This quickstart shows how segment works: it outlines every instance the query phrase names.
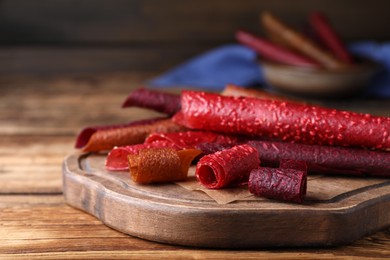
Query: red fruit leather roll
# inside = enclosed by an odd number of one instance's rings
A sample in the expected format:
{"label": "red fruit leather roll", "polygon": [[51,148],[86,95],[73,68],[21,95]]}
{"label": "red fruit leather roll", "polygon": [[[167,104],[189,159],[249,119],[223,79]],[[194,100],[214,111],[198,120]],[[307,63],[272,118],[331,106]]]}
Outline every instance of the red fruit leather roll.
{"label": "red fruit leather roll", "polygon": [[195,175],[201,184],[207,188],[212,189],[220,189],[235,184],[246,183],[248,180],[249,174],[251,170],[259,167],[260,163],[259,157],[256,149],[248,145],[244,144],[245,145],[238,145],[228,149],[207,155],[201,158],[197,164]]}
{"label": "red fruit leather roll", "polygon": [[[293,103],[284,101],[268,100],[245,97],[229,97],[212,93],[189,91],[182,91],[182,109],[179,113],[177,122],[183,124],[188,128],[207,130],[232,134],[241,134],[256,137],[264,137],[309,144],[352,146],[358,146],[381,149],[390,149],[390,118],[337,110],[317,106]],[[176,121],[176,115],[172,120]]]}
{"label": "red fruit leather roll", "polygon": [[160,140],[161,141],[157,141],[150,143],[138,144],[127,146],[114,147],[108,154],[106,160],[105,164],[107,170],[116,171],[129,170],[128,159],[128,154],[138,154],[140,150],[151,148],[169,148],[178,149],[174,143],[168,141],[164,141]]}
{"label": "red fruit leather roll", "polygon": [[94,133],[98,131],[111,129],[122,128],[132,126],[141,125],[145,125],[153,123],[166,118],[152,118],[154,119],[149,119],[134,121],[130,122],[126,124],[111,125],[97,126],[93,126],[87,127],[81,130],[77,137],[75,145],[75,148],[83,148],[89,141],[89,140]]}
{"label": "red fruit leather roll", "polygon": [[128,169],[127,155],[132,154],[137,154],[141,149],[150,148],[161,148],[166,147],[173,148],[177,150],[194,148],[197,144],[206,142],[209,143],[231,143],[229,144],[237,143],[237,137],[225,135],[206,131],[185,131],[187,132],[167,133],[153,133],[148,136],[143,144],[139,144],[128,146],[114,147],[109,153],[106,160],[106,168],[109,170],[124,170]]}
{"label": "red fruit leather roll", "polygon": [[145,184],[186,180],[189,167],[193,159],[201,153],[201,151],[190,149],[178,151],[171,148],[152,148],[140,150],[138,154],[130,154],[128,157],[131,177],[134,182],[141,184]]}
{"label": "red fruit leather roll", "polygon": [[153,133],[146,138],[145,143],[151,143],[157,141],[166,141],[170,142],[175,145],[179,149],[190,148],[194,148],[197,144],[204,143],[222,143],[237,144],[239,138],[231,135],[220,134],[208,131],[184,131],[186,132],[164,133]]}
{"label": "red fruit leather roll", "polygon": [[330,173],[359,175],[363,174],[383,176],[390,176],[390,152],[380,151],[375,151],[363,149],[331,146],[309,145],[292,143],[269,141],[251,141],[247,143],[256,148],[259,154],[261,162],[265,165],[277,165],[279,161],[287,159],[306,161],[309,173],[321,173],[326,174]]}
{"label": "red fruit leather roll", "polygon": [[143,88],[139,88],[138,90],[132,91],[126,99],[122,106],[123,107],[139,107],[149,109],[170,115],[174,114],[180,110],[180,95],[165,92]]}
{"label": "red fruit leather roll", "polygon": [[249,47],[258,53],[263,57],[272,61],[279,62],[284,64],[291,65],[306,67],[321,67],[321,65],[315,61],[292,51],[284,48],[258,36],[256,36],[248,32],[241,30],[237,31],[235,36],[238,42]]}
{"label": "red fruit leather roll", "polygon": [[143,143],[146,137],[150,134],[154,132],[173,132],[184,131],[185,128],[176,124],[170,119],[163,119],[147,124],[140,124],[111,129],[105,129],[97,131],[91,136],[87,144],[83,147],[83,151],[93,152],[96,151],[102,151],[109,150],[116,146],[123,146],[136,144]]}
{"label": "red fruit leather roll", "polygon": [[205,155],[212,154],[216,152],[225,150],[231,148],[236,145],[241,144],[239,143],[234,144],[230,143],[200,143],[195,146],[195,149],[201,150],[203,156]]}
{"label": "red fruit leather roll", "polygon": [[330,23],[326,16],[320,12],[312,12],[309,17],[310,24],[314,31],[316,35],[327,48],[332,51],[335,56],[342,61],[348,64],[354,63],[351,56],[348,52],[344,44],[341,40],[339,36],[333,28]]}
{"label": "red fruit leather roll", "polygon": [[257,196],[267,197],[268,198],[298,203],[303,203],[306,194],[307,184],[307,173],[303,170],[288,168],[276,168],[260,167],[260,168],[252,170],[250,174],[248,183],[249,191]]}

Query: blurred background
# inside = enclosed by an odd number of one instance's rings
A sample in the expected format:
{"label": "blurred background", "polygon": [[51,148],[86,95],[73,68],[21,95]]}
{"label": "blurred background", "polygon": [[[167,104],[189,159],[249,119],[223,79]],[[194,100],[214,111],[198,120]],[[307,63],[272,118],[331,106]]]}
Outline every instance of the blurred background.
{"label": "blurred background", "polygon": [[347,43],[359,40],[373,40],[382,42],[390,40],[390,0],[343,0],[333,1],[319,0],[315,1],[307,0],[286,1],[282,0],[245,0],[241,1],[231,0],[200,0],[196,1],[170,0],[113,0],[109,1],[97,0],[0,0],[0,74],[6,75],[21,74],[48,74],[141,71],[161,72],[211,48],[227,43],[235,42],[234,33],[237,28],[245,28],[254,32],[260,32],[259,13],[263,10],[268,10],[283,18],[288,23],[297,27],[301,26],[309,11],[320,10],[327,14],[337,30]]}

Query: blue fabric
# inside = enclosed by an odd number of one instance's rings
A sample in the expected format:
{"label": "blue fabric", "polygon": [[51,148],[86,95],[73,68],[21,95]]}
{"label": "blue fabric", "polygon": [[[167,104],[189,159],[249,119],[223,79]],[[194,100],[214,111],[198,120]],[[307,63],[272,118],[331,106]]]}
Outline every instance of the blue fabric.
{"label": "blue fabric", "polygon": [[[150,86],[157,87],[188,86],[220,91],[229,83],[244,86],[263,85],[265,84],[259,64],[256,62],[257,54],[252,50],[244,46],[236,44],[231,44],[220,47],[196,57],[152,80],[146,83]],[[373,80],[371,84],[367,89],[365,95],[384,98],[390,98],[390,44],[380,44],[373,42],[357,42],[349,46],[350,51],[355,55],[373,59],[383,65],[383,70]]]}
{"label": "blue fabric", "polygon": [[370,85],[366,90],[366,94],[373,97],[384,98],[390,98],[390,43],[381,44],[373,42],[359,42],[350,45],[349,48],[350,52],[357,56],[368,58],[378,62],[378,63],[382,65],[382,69],[373,79]]}

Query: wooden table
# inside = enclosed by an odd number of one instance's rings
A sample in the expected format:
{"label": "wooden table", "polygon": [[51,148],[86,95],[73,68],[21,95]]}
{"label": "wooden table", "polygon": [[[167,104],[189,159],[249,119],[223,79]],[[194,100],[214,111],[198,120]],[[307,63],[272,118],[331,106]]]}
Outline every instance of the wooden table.
{"label": "wooden table", "polygon": [[[77,132],[84,126],[125,122],[150,116],[154,113],[139,109],[121,109],[120,104],[131,90],[139,86],[151,74],[120,74],[49,77],[45,78],[21,77],[0,77],[0,249],[0,259],[104,259],[113,258],[117,259],[142,258],[158,259],[165,258],[196,259],[200,258],[223,259],[300,259],[304,258],[339,259],[349,257],[372,258],[390,258],[390,228],[364,238],[348,246],[332,248],[273,248],[239,251],[188,248],[155,243],[128,236],[107,227],[94,217],[67,205],[63,200],[61,165],[65,156],[75,151],[73,147]],[[339,101],[331,104],[336,107],[390,116],[390,102],[386,101]]]}

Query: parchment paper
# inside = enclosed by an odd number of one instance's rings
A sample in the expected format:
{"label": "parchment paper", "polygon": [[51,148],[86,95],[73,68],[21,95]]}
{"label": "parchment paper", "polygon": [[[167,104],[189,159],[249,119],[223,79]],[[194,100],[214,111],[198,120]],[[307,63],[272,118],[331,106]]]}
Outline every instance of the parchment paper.
{"label": "parchment paper", "polygon": [[221,189],[217,190],[208,189],[202,186],[197,180],[195,176],[195,167],[191,167],[189,171],[188,180],[181,182],[177,182],[175,183],[188,190],[195,191],[201,191],[205,193],[219,204],[225,204],[233,202],[239,200],[247,199],[249,198],[255,200],[262,200],[262,198],[257,198],[250,193],[247,186]]}

